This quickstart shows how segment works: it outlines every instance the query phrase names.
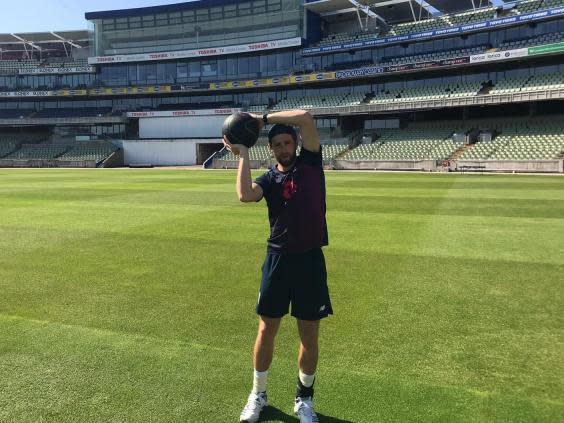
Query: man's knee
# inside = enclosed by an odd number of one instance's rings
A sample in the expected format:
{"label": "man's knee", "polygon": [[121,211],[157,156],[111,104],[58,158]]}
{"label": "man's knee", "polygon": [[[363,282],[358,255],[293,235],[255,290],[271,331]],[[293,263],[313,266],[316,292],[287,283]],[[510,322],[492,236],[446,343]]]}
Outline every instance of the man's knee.
{"label": "man's knee", "polygon": [[300,336],[301,343],[304,348],[309,349],[316,349],[318,345],[319,321],[312,321],[298,320],[298,328]]}
{"label": "man's knee", "polygon": [[281,319],[269,318],[261,316],[258,330],[258,337],[263,340],[273,340],[277,334],[280,324]]}

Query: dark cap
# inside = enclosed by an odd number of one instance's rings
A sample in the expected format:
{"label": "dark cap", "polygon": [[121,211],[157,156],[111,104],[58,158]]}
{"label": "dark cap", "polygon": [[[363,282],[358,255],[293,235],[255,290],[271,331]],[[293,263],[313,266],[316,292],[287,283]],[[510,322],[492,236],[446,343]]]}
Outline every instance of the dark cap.
{"label": "dark cap", "polygon": [[269,143],[272,143],[272,139],[276,136],[282,134],[287,134],[291,135],[294,141],[297,142],[297,135],[296,131],[292,126],[280,124],[274,124],[270,129],[268,133],[268,139]]}

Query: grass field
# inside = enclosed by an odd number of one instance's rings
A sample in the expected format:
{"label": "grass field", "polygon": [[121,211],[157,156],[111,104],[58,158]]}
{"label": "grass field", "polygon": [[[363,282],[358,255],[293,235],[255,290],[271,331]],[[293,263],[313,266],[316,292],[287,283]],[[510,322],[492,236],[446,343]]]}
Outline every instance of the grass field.
{"label": "grass field", "polygon": [[[234,171],[130,170],[0,170],[0,422],[236,422],[251,386],[251,350],[257,324],[254,309],[268,228],[265,203],[240,205],[234,191]],[[335,315],[323,322],[316,400],[321,422],[564,422],[564,178],[556,176],[500,176],[407,174],[327,173],[329,245],[325,250]],[[283,321],[269,382],[270,407],[262,422],[297,422],[291,414],[296,375],[297,338],[295,324],[289,317]]]}

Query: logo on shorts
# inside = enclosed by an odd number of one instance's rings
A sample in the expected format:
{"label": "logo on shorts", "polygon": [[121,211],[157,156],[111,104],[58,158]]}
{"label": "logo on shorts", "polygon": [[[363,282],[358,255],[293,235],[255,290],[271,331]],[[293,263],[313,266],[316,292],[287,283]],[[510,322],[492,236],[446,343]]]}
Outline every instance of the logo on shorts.
{"label": "logo on shorts", "polygon": [[320,307],[319,312],[321,312],[325,311],[326,307],[325,305],[324,305]]}

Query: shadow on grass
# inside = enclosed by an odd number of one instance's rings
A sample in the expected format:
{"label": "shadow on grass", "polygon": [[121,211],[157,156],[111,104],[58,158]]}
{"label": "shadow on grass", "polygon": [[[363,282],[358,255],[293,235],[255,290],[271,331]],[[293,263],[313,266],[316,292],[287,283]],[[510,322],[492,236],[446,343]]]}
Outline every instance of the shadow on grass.
{"label": "shadow on grass", "polygon": [[[272,406],[267,406],[261,414],[259,421],[261,423],[273,422],[292,423],[297,423],[300,421],[294,415],[290,415],[277,408]],[[346,420],[323,415],[324,414],[317,413],[319,419],[319,423],[353,423],[353,422]]]}

